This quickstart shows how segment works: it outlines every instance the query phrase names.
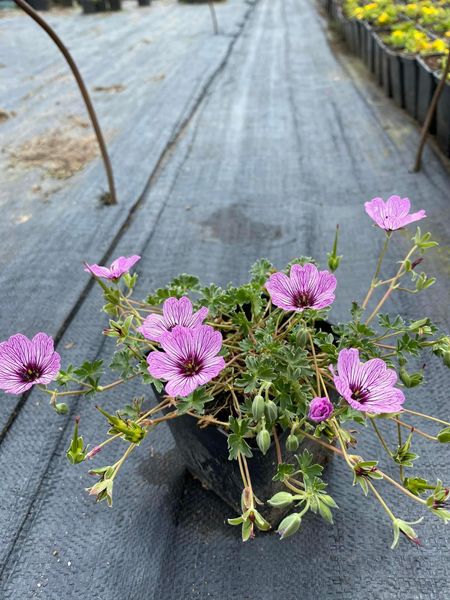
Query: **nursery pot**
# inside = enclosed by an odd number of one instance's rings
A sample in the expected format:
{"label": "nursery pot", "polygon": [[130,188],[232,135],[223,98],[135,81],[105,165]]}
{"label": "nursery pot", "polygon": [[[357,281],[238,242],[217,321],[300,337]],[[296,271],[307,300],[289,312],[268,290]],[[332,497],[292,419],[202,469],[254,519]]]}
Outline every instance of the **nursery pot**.
{"label": "nursery pot", "polygon": [[[431,64],[435,57],[430,56],[423,58],[419,56],[417,59],[418,81],[417,108],[417,118],[420,124],[424,124],[426,117],[437,83],[437,79],[433,70]],[[436,131],[436,112],[432,119],[429,130],[433,135]]]}
{"label": "nursery pot", "polygon": [[121,0],[108,0],[110,9],[112,11],[120,11],[121,9]]}
{"label": "nursery pot", "polygon": [[360,43],[359,36],[360,38],[359,27],[358,22],[354,19],[345,19],[343,31],[346,42],[350,50],[355,54],[359,54]]}
{"label": "nursery pot", "polygon": [[83,9],[83,14],[93,14],[97,12],[97,4],[98,3],[93,0],[82,0],[81,4]]}
{"label": "nursery pot", "polygon": [[404,108],[405,105],[404,100],[403,77],[403,64],[400,55],[386,48],[386,53],[388,57],[389,70],[391,94],[395,102],[400,108]]}
{"label": "nursery pot", "polygon": [[401,73],[402,72],[403,99],[404,107],[411,117],[416,118],[417,116],[417,105],[418,83],[418,70],[416,56],[403,54],[399,57],[402,65]]}
{"label": "nursery pot", "polygon": [[[197,418],[187,415],[183,415],[167,421],[179,452],[189,472],[202,483],[205,488],[211,490],[231,508],[233,516],[241,514],[241,497],[243,486],[237,460],[228,460],[227,434],[221,429],[214,426],[199,428]],[[274,441],[264,456],[256,445],[252,450],[254,457],[247,459],[253,488],[256,497],[265,502],[284,487],[280,482],[272,480],[277,468],[277,459]],[[312,454],[316,463],[323,465],[328,461],[330,452],[315,442],[304,439],[295,454],[301,453],[307,448]],[[270,523],[274,529],[286,514],[292,510],[292,506],[283,510],[265,505],[258,509]],[[279,434],[279,439],[283,456],[283,462],[296,464],[294,453],[286,452],[285,443],[288,431]],[[163,396],[155,391],[157,401],[161,401]]]}
{"label": "nursery pot", "polygon": [[142,7],[143,6],[150,6],[151,0],[138,0],[138,5]]}
{"label": "nursery pot", "polygon": [[447,83],[444,88],[437,104],[436,117],[436,133],[437,141],[439,146],[447,156],[450,156],[450,85]]}
{"label": "nursery pot", "polygon": [[27,0],[28,4],[34,9],[38,11],[48,11],[50,7],[50,3],[49,0]]}

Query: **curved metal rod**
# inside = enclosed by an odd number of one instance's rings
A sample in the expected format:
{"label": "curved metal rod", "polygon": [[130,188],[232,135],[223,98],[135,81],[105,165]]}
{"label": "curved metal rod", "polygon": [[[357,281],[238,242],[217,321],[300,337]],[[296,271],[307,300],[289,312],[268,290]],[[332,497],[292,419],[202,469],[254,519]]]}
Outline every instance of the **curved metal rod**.
{"label": "curved metal rod", "polygon": [[449,48],[446,64],[440,81],[433,96],[422,128],[421,137],[416,156],[413,172],[418,172],[421,167],[421,163],[422,155],[425,145],[432,119],[439,99],[444,89],[446,83],[447,77],[450,72],[450,50]]}
{"label": "curved metal rod", "polygon": [[208,0],[208,3],[211,14],[211,16],[213,24],[213,31],[216,36],[219,32],[218,22],[214,4],[214,0]]}
{"label": "curved metal rod", "polygon": [[56,33],[44,19],[24,0],[14,0],[14,2],[38,24],[49,36],[60,50],[68,64],[78,85],[79,89],[84,101],[95,132],[100,149],[109,185],[109,199],[103,203],[111,205],[117,204],[117,200],[114,180],[112,168],[103,136],[97,117],[87,89],[77,66],[70,53]]}

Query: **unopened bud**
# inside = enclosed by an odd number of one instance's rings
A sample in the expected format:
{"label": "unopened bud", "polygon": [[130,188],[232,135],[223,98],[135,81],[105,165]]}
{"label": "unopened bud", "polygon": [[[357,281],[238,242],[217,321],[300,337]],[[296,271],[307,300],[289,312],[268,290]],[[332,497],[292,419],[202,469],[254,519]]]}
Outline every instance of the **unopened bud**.
{"label": "unopened bud", "polygon": [[258,394],[254,399],[252,403],[252,412],[253,418],[257,421],[261,419],[263,417],[264,413],[265,403],[264,398],[260,395]]}
{"label": "unopened bud", "polygon": [[271,438],[270,434],[266,429],[262,429],[257,435],[256,439],[258,447],[264,455],[266,454],[270,446],[271,442]]}
{"label": "unopened bud", "polygon": [[298,449],[299,445],[299,441],[296,435],[294,434],[290,434],[287,439],[286,444],[287,451],[294,452]]}
{"label": "unopened bud", "polygon": [[269,422],[274,422],[276,419],[278,414],[278,410],[276,405],[272,400],[268,400],[265,404],[265,411],[267,418]]}
{"label": "unopened bud", "polygon": [[301,518],[298,513],[294,513],[290,515],[283,519],[279,526],[277,531],[280,535],[282,540],[283,539],[290,536],[297,532],[301,524]]}

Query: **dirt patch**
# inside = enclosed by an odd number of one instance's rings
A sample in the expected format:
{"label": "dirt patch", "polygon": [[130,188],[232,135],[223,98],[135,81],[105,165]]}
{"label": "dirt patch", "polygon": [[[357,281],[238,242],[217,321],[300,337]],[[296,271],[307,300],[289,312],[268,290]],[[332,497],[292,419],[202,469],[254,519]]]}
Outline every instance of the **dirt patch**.
{"label": "dirt patch", "polygon": [[125,90],[126,88],[127,87],[121,84],[112,84],[114,85],[106,86],[96,86],[93,88],[94,92],[120,93]]}
{"label": "dirt patch", "polygon": [[40,168],[53,178],[58,179],[66,179],[72,176],[98,155],[98,146],[94,133],[88,133],[79,134],[71,127],[51,130],[28,140],[19,147],[13,150],[9,150],[10,158],[10,165],[28,168]]}
{"label": "dirt patch", "polygon": [[0,109],[0,124],[10,119],[10,118],[15,116],[15,113],[6,111],[7,110]]}

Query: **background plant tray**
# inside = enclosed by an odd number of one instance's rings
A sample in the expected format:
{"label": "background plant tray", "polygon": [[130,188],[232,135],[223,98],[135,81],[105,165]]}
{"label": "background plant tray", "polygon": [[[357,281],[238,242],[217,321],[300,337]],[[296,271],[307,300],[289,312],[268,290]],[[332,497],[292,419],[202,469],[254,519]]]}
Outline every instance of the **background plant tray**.
{"label": "background plant tray", "polygon": [[[101,336],[100,292],[87,288],[81,261],[137,253],[143,257],[138,266],[141,294],[182,271],[198,273],[206,282],[244,282],[251,262],[265,255],[279,267],[300,253],[316,256],[324,265],[336,223],[341,224],[343,260],[333,319],[347,314],[349,300],[362,298],[371,277],[366,263],[373,259],[382,239],[363,212],[363,202],[374,195],[409,194],[416,209],[425,208],[429,216],[424,223],[442,244],[426,270],[439,276],[439,283],[424,296],[396,298],[396,308],[409,317],[423,312],[449,328],[449,174],[435,155],[427,149],[423,173],[409,174],[418,138],[417,128],[368,78],[366,68],[328,34],[315,5],[303,0],[261,0],[253,5],[231,0],[216,6],[224,35],[212,37],[208,7],[156,2],[144,13],[126,1],[123,12],[99,21],[95,16],[89,28],[101,27],[95,43],[105,43],[97,53],[86,30],[87,16],[67,22],[63,16],[50,16],[73,47],[91,87],[124,83],[130,92],[94,96],[97,110],[110,136],[121,201],[117,208],[101,208],[95,199],[103,184],[103,171],[96,159],[46,200],[29,189],[39,181],[40,170],[2,172],[0,239],[0,339],[20,330],[29,334],[41,329],[61,336],[58,348],[66,362],[108,355],[107,341]],[[55,416],[40,393],[33,393],[23,402],[2,395],[0,405],[3,435],[0,447],[1,600],[92,598],[96,600],[238,600],[307,599],[355,600],[361,596],[385,600],[448,598],[450,577],[449,530],[430,518],[418,528],[424,547],[416,549],[403,542],[399,551],[390,553],[391,532],[382,510],[351,485],[351,477],[343,463],[335,459],[327,469],[327,480],[339,506],[334,528],[316,518],[305,519],[302,533],[281,543],[275,534],[261,535],[253,543],[241,544],[237,529],[225,525],[230,509],[186,474],[167,427],[153,432],[119,475],[113,509],[94,504],[83,490],[92,482],[83,464],[74,469],[64,459],[76,413],[86,442],[95,443],[104,424],[87,398],[79,401],[68,418]],[[50,78],[59,61],[36,29],[22,17],[0,19],[0,94],[2,107],[18,115],[0,125],[3,143],[29,135],[79,100],[71,82]],[[427,369],[428,395],[407,395],[419,410],[431,407],[442,418],[448,413],[444,391],[449,387],[449,374],[431,362]],[[450,479],[448,454],[438,455],[426,445],[419,448],[425,472]],[[142,388],[131,384],[128,389],[98,399],[110,411],[123,404],[124,394],[142,394]],[[119,446],[96,456],[91,466],[107,465],[124,449]],[[398,512],[410,521],[419,515],[408,503]],[[395,238],[394,248],[401,253],[408,244],[402,233]],[[374,457],[376,444],[363,441],[366,456]],[[18,45],[19,38],[31,48],[25,59]],[[166,78],[143,85],[143,79],[163,74]],[[33,118],[47,105],[47,120]],[[32,91],[34,99],[22,109],[23,98]],[[111,62],[112,47],[121,67]],[[163,165],[154,169],[167,148]],[[288,573],[296,585],[285,584]],[[151,187],[142,194],[152,173]],[[45,94],[38,87],[45,80]]]}

